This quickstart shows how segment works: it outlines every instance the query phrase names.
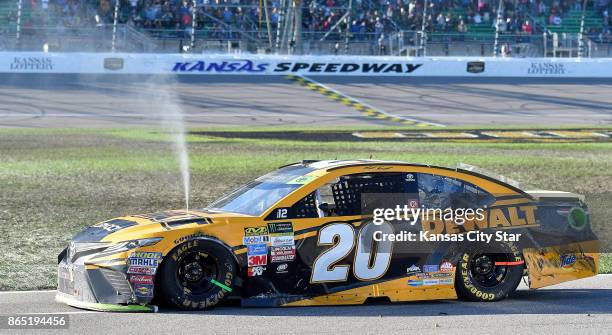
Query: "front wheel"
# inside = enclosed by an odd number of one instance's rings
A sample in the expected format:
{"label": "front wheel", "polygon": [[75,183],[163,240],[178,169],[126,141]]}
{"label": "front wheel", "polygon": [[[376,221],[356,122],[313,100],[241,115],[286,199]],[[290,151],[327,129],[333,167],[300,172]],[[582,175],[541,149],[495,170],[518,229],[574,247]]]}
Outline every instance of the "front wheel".
{"label": "front wheel", "polygon": [[455,280],[455,285],[458,296],[464,299],[474,301],[496,301],[504,299],[507,295],[515,291],[519,284],[523,274],[524,265],[524,261],[517,249],[504,246],[505,251],[500,250],[494,253],[486,250],[486,248],[473,248],[463,253],[461,258],[458,263]]}
{"label": "front wheel", "polygon": [[199,310],[213,307],[221,301],[231,292],[237,273],[237,267],[231,253],[221,244],[205,240],[194,240],[179,245],[166,256],[158,272],[158,280],[161,297],[167,302],[178,308],[189,310]]}

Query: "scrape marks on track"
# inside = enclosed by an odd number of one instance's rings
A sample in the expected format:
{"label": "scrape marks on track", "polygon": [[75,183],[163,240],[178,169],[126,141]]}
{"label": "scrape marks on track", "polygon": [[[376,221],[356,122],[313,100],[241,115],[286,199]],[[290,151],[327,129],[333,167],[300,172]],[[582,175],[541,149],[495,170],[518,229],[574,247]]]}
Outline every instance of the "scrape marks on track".
{"label": "scrape marks on track", "polygon": [[441,127],[445,125],[419,120],[391,114],[373,106],[363,102],[331,88],[323,84],[302,76],[292,75],[288,75],[287,78],[296,83],[311,90],[319,93],[329,98],[353,109],[361,113],[362,116],[382,121],[386,121],[403,125],[409,125],[419,127],[429,127],[434,126]]}

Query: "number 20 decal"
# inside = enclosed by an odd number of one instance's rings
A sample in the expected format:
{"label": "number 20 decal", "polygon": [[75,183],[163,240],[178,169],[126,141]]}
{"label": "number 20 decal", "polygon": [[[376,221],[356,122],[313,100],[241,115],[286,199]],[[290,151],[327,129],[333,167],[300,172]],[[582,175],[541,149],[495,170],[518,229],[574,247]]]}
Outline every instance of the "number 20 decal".
{"label": "number 20 decal", "polygon": [[[355,230],[352,225],[345,223],[329,224],[320,230],[318,236],[318,246],[332,245],[332,247],[326,250],[317,257],[314,262],[310,282],[315,283],[347,281],[350,265],[335,265],[341,260],[348,256],[355,246]],[[357,237],[357,245],[353,265],[353,274],[359,280],[366,281],[378,279],[386,273],[390,264],[393,244],[389,241],[378,242],[374,247],[373,233],[379,230],[384,234],[393,234],[393,228],[388,222],[377,226],[372,223],[368,223],[361,228]]]}

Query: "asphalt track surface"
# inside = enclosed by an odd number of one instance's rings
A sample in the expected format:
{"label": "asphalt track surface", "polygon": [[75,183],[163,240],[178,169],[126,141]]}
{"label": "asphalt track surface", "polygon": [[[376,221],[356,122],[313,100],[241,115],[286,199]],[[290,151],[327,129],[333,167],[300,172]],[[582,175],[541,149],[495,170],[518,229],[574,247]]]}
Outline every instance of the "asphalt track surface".
{"label": "asphalt track surface", "polygon": [[[70,320],[69,331],[74,333],[141,334],[226,334],[315,334],[421,334],[425,333],[444,334],[468,333],[473,334],[522,334],[526,333],[549,334],[612,334],[612,275],[599,275],[595,277],[565,283],[538,290],[529,290],[522,284],[513,296],[500,302],[484,303],[457,301],[434,301],[354,306],[271,308],[222,307],[202,312],[190,312],[162,309],[157,313],[137,314],[103,313],[80,310],[54,302],[55,291],[0,292],[0,314],[11,313],[68,313]],[[0,329],[1,334],[14,332]]]}
{"label": "asphalt track surface", "polygon": [[[308,126],[358,126],[391,123],[366,117],[351,107],[332,100],[320,93],[300,86],[285,77],[277,76],[160,76],[150,77],[130,75],[14,75],[0,74],[0,127],[107,127],[158,126],[163,118],[176,117],[175,111],[181,110],[187,126],[264,126],[285,125]],[[556,125],[612,125],[612,79],[445,78],[391,77],[310,77],[316,81],[387,113],[421,121],[452,125],[502,126],[507,125],[551,126]]]}

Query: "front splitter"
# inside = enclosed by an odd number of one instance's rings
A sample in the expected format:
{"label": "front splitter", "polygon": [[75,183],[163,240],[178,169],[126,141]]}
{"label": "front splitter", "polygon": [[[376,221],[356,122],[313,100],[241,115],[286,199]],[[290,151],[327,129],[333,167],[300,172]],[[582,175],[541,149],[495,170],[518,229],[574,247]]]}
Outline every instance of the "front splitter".
{"label": "front splitter", "polygon": [[114,312],[130,312],[145,313],[149,312],[155,313],[158,311],[158,307],[154,305],[129,305],[109,304],[97,303],[82,301],[75,299],[71,296],[61,292],[57,292],[55,299],[57,302],[66,304],[77,308],[97,311]]}

